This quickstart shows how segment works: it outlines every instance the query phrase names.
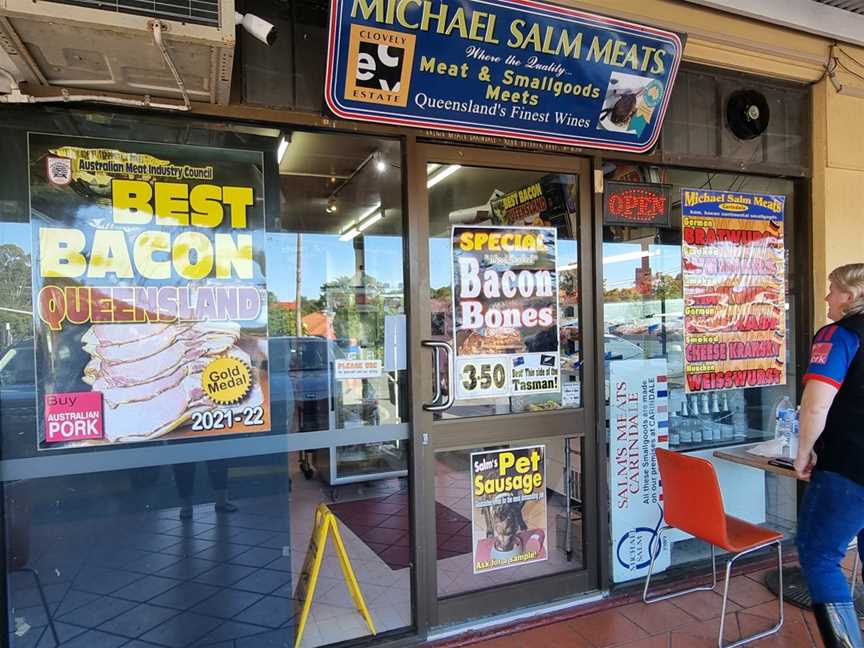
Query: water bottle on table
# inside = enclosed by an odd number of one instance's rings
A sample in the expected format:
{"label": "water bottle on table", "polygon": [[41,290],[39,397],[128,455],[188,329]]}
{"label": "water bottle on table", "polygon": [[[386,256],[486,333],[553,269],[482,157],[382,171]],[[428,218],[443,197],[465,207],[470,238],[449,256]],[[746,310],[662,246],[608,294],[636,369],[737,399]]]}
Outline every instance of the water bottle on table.
{"label": "water bottle on table", "polygon": [[784,396],[780,401],[775,411],[775,439],[780,440],[781,452],[781,456],[785,458],[794,458],[792,451],[792,441],[796,418],[795,411],[791,406],[791,402],[788,396]]}

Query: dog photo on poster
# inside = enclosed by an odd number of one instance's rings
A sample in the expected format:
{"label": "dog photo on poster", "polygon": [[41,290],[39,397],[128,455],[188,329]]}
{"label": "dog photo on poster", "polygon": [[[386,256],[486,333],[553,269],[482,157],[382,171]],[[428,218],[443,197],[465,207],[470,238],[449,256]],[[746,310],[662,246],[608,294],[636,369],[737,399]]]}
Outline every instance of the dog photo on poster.
{"label": "dog photo on poster", "polygon": [[471,453],[473,564],[473,572],[477,574],[546,560],[547,511],[545,463],[545,445]]}

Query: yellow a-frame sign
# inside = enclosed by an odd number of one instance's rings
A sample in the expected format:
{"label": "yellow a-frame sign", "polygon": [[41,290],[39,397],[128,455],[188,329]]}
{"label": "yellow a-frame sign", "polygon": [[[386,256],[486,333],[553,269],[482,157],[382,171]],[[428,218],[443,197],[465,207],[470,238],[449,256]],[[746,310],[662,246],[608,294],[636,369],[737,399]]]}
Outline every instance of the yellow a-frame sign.
{"label": "yellow a-frame sign", "polygon": [[319,504],[316,510],[313,531],[295,592],[295,598],[302,606],[294,647],[299,648],[312,603],[321,565],[325,551],[328,535],[332,536],[346,584],[356,606],[373,635],[377,634],[352,568],[340,534],[335,516],[325,504]]}

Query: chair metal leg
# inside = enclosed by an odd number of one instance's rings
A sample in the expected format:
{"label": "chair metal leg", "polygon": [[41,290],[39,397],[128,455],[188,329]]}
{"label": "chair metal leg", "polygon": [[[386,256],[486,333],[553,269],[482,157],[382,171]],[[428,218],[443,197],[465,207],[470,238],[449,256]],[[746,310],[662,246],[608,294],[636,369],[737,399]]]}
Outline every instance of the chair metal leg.
{"label": "chair metal leg", "polygon": [[[762,545],[734,555],[727,563],[726,568],[724,588],[723,592],[718,643],[719,648],[734,648],[776,634],[781,629],[784,620],[783,597],[782,551],[780,540],[766,545]],[[733,643],[724,645],[723,638],[731,572],[734,561],[743,556],[770,546],[775,543],[777,548],[779,578],[778,595],[778,623],[769,629],[748,637],[740,639]]]}
{"label": "chair metal leg", "polygon": [[850,547],[855,549],[854,559],[850,587],[850,594],[854,602],[855,599],[855,593],[858,575],[861,567],[860,557],[858,552],[857,541],[853,541]]}
{"label": "chair metal leg", "polygon": [[655,561],[659,553],[662,546],[662,534],[672,528],[667,526],[659,530],[657,536],[657,551],[652,553],[648,572],[643,590],[642,601],[647,604],[655,603],[695,592],[713,590],[717,584],[716,553],[715,546],[711,544],[712,574],[712,584],[709,586],[700,586],[651,598],[648,597],[648,591]]}
{"label": "chair metal leg", "polygon": [[47,621],[54,639],[56,646],[60,646],[60,642],[54,623],[50,607],[48,605],[44,592],[39,574],[35,568],[29,567],[20,567],[17,571],[25,571],[32,574],[46,615]]}

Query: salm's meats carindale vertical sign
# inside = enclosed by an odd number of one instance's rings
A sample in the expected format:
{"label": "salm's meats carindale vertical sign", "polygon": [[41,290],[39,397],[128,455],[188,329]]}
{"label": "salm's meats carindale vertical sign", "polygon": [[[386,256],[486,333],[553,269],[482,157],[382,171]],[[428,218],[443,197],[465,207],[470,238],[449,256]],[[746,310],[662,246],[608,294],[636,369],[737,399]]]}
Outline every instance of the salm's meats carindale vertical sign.
{"label": "salm's meats carindale vertical sign", "polygon": [[676,33],[530,0],[332,0],[325,100],[333,113],[342,118],[624,151],[645,152],[657,141],[683,50],[681,39]]}

